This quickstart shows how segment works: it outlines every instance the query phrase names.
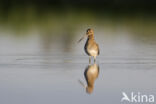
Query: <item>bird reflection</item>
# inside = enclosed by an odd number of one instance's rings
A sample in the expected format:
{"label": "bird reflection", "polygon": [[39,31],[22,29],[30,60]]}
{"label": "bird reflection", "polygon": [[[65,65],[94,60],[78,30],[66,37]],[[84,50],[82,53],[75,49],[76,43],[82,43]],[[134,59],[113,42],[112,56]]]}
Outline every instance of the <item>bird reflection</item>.
{"label": "bird reflection", "polygon": [[97,78],[99,74],[99,64],[98,66],[95,62],[94,64],[90,65],[87,66],[85,70],[84,74],[87,84],[87,86],[83,84],[83,82],[79,80],[80,84],[84,87],[86,88],[86,92],[89,94],[91,94],[93,91],[94,87],[94,83]]}

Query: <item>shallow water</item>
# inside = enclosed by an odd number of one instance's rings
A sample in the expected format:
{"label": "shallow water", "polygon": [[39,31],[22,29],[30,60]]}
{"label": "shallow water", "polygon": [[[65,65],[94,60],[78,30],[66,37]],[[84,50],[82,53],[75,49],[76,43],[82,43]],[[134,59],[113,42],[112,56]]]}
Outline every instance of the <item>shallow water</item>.
{"label": "shallow water", "polygon": [[[156,20],[152,18],[133,17],[116,19],[107,17],[102,18],[96,18],[92,15],[88,15],[89,21],[84,21],[87,19],[79,19],[78,24],[73,26],[73,24],[77,23],[77,18],[78,14],[67,14],[67,19],[63,21],[60,21],[60,16],[54,18],[53,14],[40,18],[42,23],[33,20],[28,23],[30,28],[25,27],[26,29],[22,30],[18,27],[27,26],[27,22],[24,22],[19,26],[10,16],[8,23],[4,23],[0,25],[0,48],[1,46],[0,55],[0,104],[63,104],[96,104],[94,103],[103,104],[121,104],[122,92],[126,92],[129,96],[130,92],[145,94],[151,94],[156,95],[156,55]],[[97,58],[96,64],[99,65],[99,74],[94,84],[94,88],[91,94],[86,93],[84,86],[87,86],[86,80],[84,74],[86,68],[89,64],[88,56],[85,53],[83,49],[85,42],[85,40],[78,44],[77,42],[83,35],[88,27],[92,27],[95,31],[95,39],[100,47],[100,54]],[[59,22],[57,25],[52,23]],[[80,17],[85,16],[81,14]],[[14,20],[19,19],[15,17]],[[89,23],[91,25],[85,25]]]}
{"label": "shallow water", "polygon": [[[151,44],[135,43],[131,44],[131,41],[118,41],[112,45],[107,41],[108,46],[106,45],[101,46],[101,55],[97,59],[96,65],[99,65],[99,75],[94,84],[94,88],[92,94],[87,94],[85,88],[79,83],[79,79],[84,85],[87,85],[84,75],[85,68],[89,65],[88,60],[88,56],[86,56],[83,50],[83,46],[85,41],[79,44],[74,43],[71,47],[75,47],[71,49],[73,51],[65,51],[61,48],[56,49],[55,51],[51,48],[50,52],[45,51],[40,45],[39,37],[36,35],[34,39],[32,36],[24,41],[17,41],[16,39],[5,36],[0,36],[4,38],[0,45],[2,50],[0,57],[0,100],[1,104],[44,104],[42,103],[51,104],[59,104],[63,103],[68,104],[83,104],[88,103],[93,104],[98,103],[102,104],[106,103],[113,104],[121,104],[122,93],[123,91],[127,93],[134,92],[140,92],[143,94],[156,94],[156,81],[155,83],[156,77],[156,51],[155,44]],[[104,39],[101,42],[99,37],[97,40],[101,45]],[[76,41],[77,39],[73,40]]]}

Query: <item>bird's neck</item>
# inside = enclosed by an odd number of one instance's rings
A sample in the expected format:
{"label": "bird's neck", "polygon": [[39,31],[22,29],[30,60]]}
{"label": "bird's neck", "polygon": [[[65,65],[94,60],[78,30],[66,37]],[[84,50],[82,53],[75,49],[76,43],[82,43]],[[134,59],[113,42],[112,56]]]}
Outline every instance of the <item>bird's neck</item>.
{"label": "bird's neck", "polygon": [[88,36],[88,39],[93,40],[94,40],[94,35],[92,34]]}

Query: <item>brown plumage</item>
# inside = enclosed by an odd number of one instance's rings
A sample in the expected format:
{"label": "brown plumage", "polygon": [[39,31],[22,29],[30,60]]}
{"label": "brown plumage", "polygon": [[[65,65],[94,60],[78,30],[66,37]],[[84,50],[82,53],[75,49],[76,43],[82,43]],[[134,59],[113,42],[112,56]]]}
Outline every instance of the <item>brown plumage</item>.
{"label": "brown plumage", "polygon": [[89,59],[89,64],[91,61],[91,56],[95,57],[94,58],[94,63],[96,60],[96,58],[99,54],[100,53],[99,46],[95,41],[94,37],[94,33],[92,29],[88,28],[90,29],[87,29],[86,34],[84,37],[79,40],[79,43],[86,35],[88,38],[85,45],[84,49],[88,56],[89,55],[90,56]]}

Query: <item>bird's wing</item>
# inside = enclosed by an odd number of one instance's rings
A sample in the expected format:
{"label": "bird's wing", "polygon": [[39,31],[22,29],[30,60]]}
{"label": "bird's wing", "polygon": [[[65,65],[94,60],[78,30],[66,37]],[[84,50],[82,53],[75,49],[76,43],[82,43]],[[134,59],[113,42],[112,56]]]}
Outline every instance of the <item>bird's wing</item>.
{"label": "bird's wing", "polygon": [[97,44],[98,56],[100,53],[99,45]]}

